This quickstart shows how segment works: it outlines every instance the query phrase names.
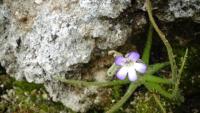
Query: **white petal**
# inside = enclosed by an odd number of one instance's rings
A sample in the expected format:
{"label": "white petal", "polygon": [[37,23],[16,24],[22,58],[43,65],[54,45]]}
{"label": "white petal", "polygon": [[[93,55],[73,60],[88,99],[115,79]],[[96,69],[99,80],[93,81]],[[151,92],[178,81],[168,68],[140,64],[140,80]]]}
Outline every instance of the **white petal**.
{"label": "white petal", "polygon": [[147,69],[147,66],[145,64],[141,63],[136,63],[135,62],[134,67],[136,70],[137,71],[141,73],[145,73]]}
{"label": "white petal", "polygon": [[116,74],[117,78],[121,80],[124,80],[125,79],[128,72],[128,68],[127,67],[123,67],[120,69],[119,70]]}
{"label": "white petal", "polygon": [[128,77],[130,81],[136,81],[137,79],[137,75],[134,67],[132,66],[133,67],[129,67],[128,72]]}

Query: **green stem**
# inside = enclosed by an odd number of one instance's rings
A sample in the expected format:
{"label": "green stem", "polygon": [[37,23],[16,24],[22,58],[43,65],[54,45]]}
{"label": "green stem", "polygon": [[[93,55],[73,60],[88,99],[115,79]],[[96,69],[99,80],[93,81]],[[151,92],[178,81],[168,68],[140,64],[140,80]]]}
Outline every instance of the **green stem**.
{"label": "green stem", "polygon": [[[111,67],[108,69],[107,73],[108,77],[113,77],[115,74],[118,69],[119,71],[120,66],[117,66],[114,62]],[[112,50],[108,52],[109,55],[113,55],[115,57],[120,56],[124,56],[122,54],[114,50]]]}
{"label": "green stem", "polygon": [[148,31],[147,41],[146,42],[142,57],[142,61],[143,60],[145,64],[149,65],[150,52],[152,43],[152,39],[153,31],[153,26],[150,24]]}
{"label": "green stem", "polygon": [[166,38],[163,32],[160,30],[155,21],[152,14],[152,9],[150,0],[146,0],[146,7],[147,11],[150,21],[153,26],[155,30],[158,34],[161,39],[166,47],[169,59],[170,65],[171,65],[172,75],[172,79],[175,81],[177,81],[177,68],[176,63],[174,57],[173,51],[171,46],[167,39]]}
{"label": "green stem", "polygon": [[153,96],[156,102],[159,106],[162,112],[165,113],[166,113],[166,110],[163,106],[158,98],[154,93]]}
{"label": "green stem", "polygon": [[126,80],[117,80],[105,82],[90,82],[78,80],[70,80],[58,78],[55,78],[58,80],[64,83],[76,86],[77,88],[77,86],[80,87],[88,87],[93,86],[102,87],[106,87],[113,86],[122,85],[130,83],[130,81]]}
{"label": "green stem", "polygon": [[113,77],[117,71],[118,70],[120,69],[120,66],[117,66],[114,62],[111,67],[108,69],[107,74],[109,77]]}
{"label": "green stem", "polygon": [[114,113],[115,112],[122,107],[122,106],[128,99],[133,93],[136,89],[136,88],[142,84],[141,81],[137,80],[139,81],[137,81],[134,83],[132,83],[130,84],[128,89],[123,97],[114,105],[105,113]]}

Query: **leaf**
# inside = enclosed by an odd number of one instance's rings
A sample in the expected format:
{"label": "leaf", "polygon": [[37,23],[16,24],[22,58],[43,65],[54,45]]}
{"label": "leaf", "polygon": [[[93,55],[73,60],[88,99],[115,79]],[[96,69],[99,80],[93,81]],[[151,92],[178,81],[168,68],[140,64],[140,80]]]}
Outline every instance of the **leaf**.
{"label": "leaf", "polygon": [[150,82],[158,83],[165,84],[173,84],[173,81],[172,80],[159,77],[151,75],[145,75],[144,78],[145,81]]}
{"label": "leaf", "polygon": [[171,99],[173,98],[173,95],[164,90],[159,84],[150,82],[145,82],[145,84],[144,84],[147,89],[152,92],[156,92],[162,95],[163,96],[168,98]]}
{"label": "leaf", "polygon": [[164,62],[162,63],[157,63],[149,66],[147,72],[146,73],[147,75],[151,75],[157,72],[163,68],[169,65],[169,62]]}
{"label": "leaf", "polygon": [[150,53],[151,48],[152,44],[152,40],[153,30],[153,26],[150,24],[148,32],[147,40],[145,46],[142,57],[142,61],[143,60],[145,64],[149,65]]}
{"label": "leaf", "polygon": [[135,82],[130,84],[126,92],[122,98],[116,103],[107,111],[105,112],[108,113],[114,113],[123,106],[123,105],[129,98],[132,94],[137,88],[138,87],[142,84],[141,81],[139,81],[139,80]]}
{"label": "leaf", "polygon": [[67,84],[73,85],[77,87],[90,87],[90,86],[105,87],[114,86],[127,84],[131,82],[127,80],[116,80],[105,82],[91,82],[79,80],[70,80],[59,78],[55,78],[55,79]]}

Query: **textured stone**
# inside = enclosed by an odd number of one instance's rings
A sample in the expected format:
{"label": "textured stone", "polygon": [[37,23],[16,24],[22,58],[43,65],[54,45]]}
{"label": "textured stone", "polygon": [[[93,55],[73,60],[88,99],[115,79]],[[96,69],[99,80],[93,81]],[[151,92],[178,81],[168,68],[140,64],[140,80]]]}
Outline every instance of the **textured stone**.
{"label": "textured stone", "polygon": [[[153,8],[154,13],[152,13],[158,17],[158,19],[159,19],[166,22],[172,22],[176,20],[174,19],[185,18],[192,18],[194,21],[199,22],[200,22],[200,1],[198,0],[155,0],[151,0]],[[136,0],[134,6],[136,8],[145,11],[145,9],[144,4],[145,0]]]}
{"label": "textured stone", "polygon": [[[161,20],[173,22],[175,19],[182,18],[192,18],[194,21],[199,22],[200,22],[200,1],[198,0],[169,0],[168,5],[164,6],[163,10],[159,11],[161,12],[156,14]],[[161,5],[160,7],[162,7]]]}
{"label": "textured stone", "polygon": [[169,10],[174,14],[175,18],[191,17],[193,17],[195,14],[200,13],[200,1],[198,0],[170,0],[169,3]]}
{"label": "textured stone", "polygon": [[[97,90],[94,88],[84,88],[78,91],[73,90],[73,88],[65,86],[52,78],[56,76],[71,78],[72,77],[80,77],[80,75],[66,74],[70,71],[77,71],[80,64],[88,63],[94,49],[97,48],[101,50],[114,48],[124,44],[131,31],[130,27],[124,24],[118,23],[112,23],[107,20],[101,20],[100,17],[117,18],[122,11],[130,4],[130,0],[56,0],[44,1],[40,3],[30,0],[25,1],[21,0],[15,1],[7,1],[1,6],[0,21],[1,25],[0,50],[0,61],[2,66],[6,68],[7,73],[19,80],[24,79],[24,78],[29,82],[40,83],[44,83],[47,90],[54,101],[60,101],[65,105],[75,111],[83,112],[89,108],[91,104],[92,104],[98,100],[88,98],[92,94],[96,94]],[[7,20],[9,24],[4,24]]]}

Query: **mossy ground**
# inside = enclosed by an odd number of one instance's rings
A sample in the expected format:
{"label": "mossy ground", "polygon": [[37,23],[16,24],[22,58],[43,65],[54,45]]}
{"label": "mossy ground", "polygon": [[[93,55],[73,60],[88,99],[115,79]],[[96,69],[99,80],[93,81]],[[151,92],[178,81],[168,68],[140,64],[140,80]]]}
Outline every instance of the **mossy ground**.
{"label": "mossy ground", "polygon": [[8,76],[9,75],[2,74],[4,75],[0,75],[1,91],[0,100],[0,113],[58,113],[62,112],[71,113],[73,112],[69,109],[65,107],[60,103],[52,102],[44,88],[42,84],[38,84],[30,83],[23,81],[16,81]]}

